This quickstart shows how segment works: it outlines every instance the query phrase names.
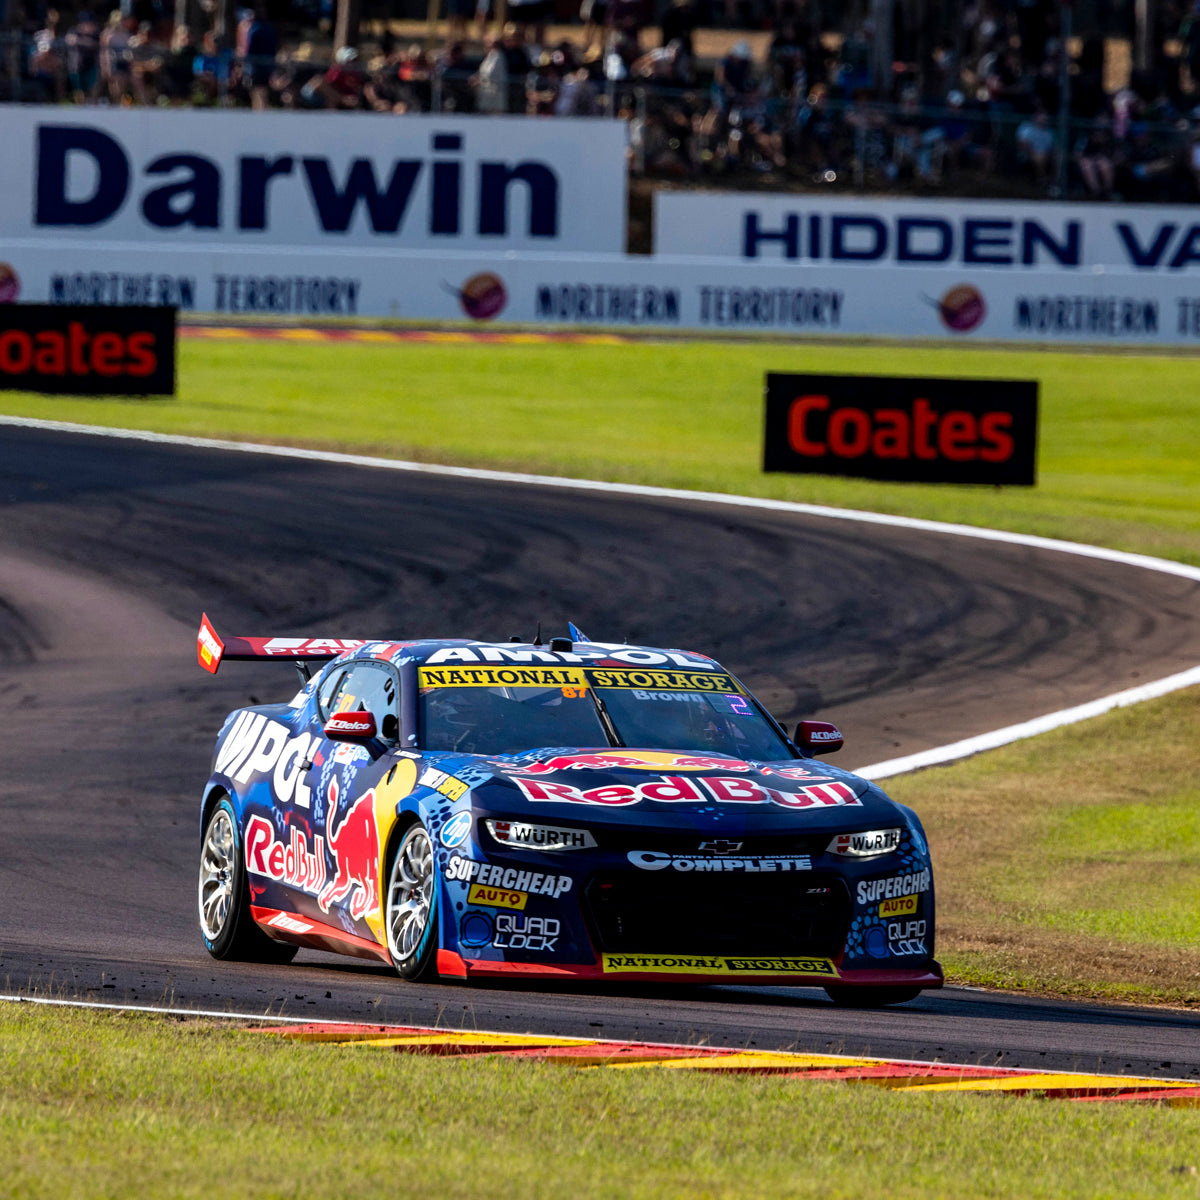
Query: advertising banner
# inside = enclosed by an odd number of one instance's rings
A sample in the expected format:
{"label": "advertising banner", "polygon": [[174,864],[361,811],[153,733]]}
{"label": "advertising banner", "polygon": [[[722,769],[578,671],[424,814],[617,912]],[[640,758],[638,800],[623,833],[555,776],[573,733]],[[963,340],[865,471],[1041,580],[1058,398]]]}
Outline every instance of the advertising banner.
{"label": "advertising banner", "polygon": [[655,251],[661,255],[715,255],[762,263],[788,261],[798,265],[873,265],[880,268],[964,271],[983,268],[1016,274],[1039,273],[1078,277],[1096,271],[1131,272],[1143,276],[1200,274],[1200,214],[1196,209],[1145,205],[1077,205],[1043,202],[849,198],[797,194],[661,192],[655,194]]}
{"label": "advertising banner", "polygon": [[837,475],[901,482],[1030,485],[1035,484],[1038,383],[1034,382],[968,379],[788,374],[769,373],[766,377],[764,471]]}
{"label": "advertising banner", "polygon": [[116,307],[0,304],[0,388],[59,394],[171,395],[175,390],[175,308],[128,306]]}
{"label": "advertising banner", "polygon": [[0,239],[57,238],[130,242],[162,249],[195,243],[239,248],[521,250],[622,253],[626,238],[626,126],[616,121],[558,118],[547,122],[501,117],[76,108],[0,105],[4,187],[0,189]]}
{"label": "advertising banner", "polygon": [[375,317],[416,321],[507,322],[566,329],[615,329],[803,337],[874,336],[971,342],[982,339],[1048,344],[1200,345],[1200,276],[1091,272],[1069,277],[1060,273],[983,271],[964,273],[864,266],[757,264],[710,258],[365,251],[235,250],[187,245],[160,250],[133,243],[60,240],[0,241],[0,299],[63,304],[169,304],[186,313],[305,319]]}

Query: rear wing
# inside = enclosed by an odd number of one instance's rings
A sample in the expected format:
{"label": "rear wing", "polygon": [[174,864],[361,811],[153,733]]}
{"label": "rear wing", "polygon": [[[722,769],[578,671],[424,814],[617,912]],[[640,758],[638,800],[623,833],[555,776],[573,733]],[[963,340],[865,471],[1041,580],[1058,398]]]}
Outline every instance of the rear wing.
{"label": "rear wing", "polygon": [[296,663],[331,659],[365,644],[365,640],[337,639],[333,638],[231,637],[223,640],[216,632],[206,614],[202,614],[197,640],[198,660],[200,666],[211,673],[216,674],[222,660],[253,660],[270,659]]}

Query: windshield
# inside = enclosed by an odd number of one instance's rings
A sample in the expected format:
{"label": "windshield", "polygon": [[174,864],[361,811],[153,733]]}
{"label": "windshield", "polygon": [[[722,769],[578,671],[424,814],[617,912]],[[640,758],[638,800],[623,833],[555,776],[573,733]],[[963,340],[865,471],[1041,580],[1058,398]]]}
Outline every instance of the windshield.
{"label": "windshield", "polygon": [[516,754],[539,747],[605,748],[615,743],[606,730],[605,716],[619,746],[726,754],[741,759],[776,761],[793,757],[793,752],[729,675],[717,672],[628,670],[563,667],[508,667],[420,668],[419,716],[423,749],[493,755]]}

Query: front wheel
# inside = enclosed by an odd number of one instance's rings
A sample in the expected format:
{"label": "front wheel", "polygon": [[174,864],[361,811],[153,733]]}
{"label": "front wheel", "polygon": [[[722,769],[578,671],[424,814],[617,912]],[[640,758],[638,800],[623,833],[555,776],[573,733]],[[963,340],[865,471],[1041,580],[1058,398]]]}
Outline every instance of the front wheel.
{"label": "front wheel", "polygon": [[271,939],[259,929],[252,919],[236,817],[229,797],[223,797],[209,817],[202,841],[198,887],[198,914],[202,938],[210,954],[219,959],[267,963],[287,963],[296,955],[298,947]]}
{"label": "front wheel", "polygon": [[823,989],[836,1006],[865,1009],[877,1008],[907,1002],[917,997],[923,989],[916,987],[874,987],[828,986]]}
{"label": "front wheel", "polygon": [[414,981],[435,978],[438,935],[437,892],[433,847],[426,829],[419,822],[408,829],[396,850],[389,872],[386,905],[386,929],[389,953],[396,970],[403,978]]}

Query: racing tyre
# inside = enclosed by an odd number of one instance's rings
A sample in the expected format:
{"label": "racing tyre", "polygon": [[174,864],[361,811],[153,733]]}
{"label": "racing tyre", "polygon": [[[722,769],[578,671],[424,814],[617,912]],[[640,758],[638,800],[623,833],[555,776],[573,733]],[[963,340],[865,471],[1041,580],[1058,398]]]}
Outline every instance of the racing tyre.
{"label": "racing tyre", "polygon": [[388,947],[393,964],[401,977],[413,981],[436,978],[436,955],[438,939],[437,892],[433,845],[424,826],[418,823],[409,828],[398,845],[389,868],[386,901],[386,928]]}
{"label": "racing tyre", "polygon": [[834,1004],[842,1007],[866,1009],[877,1008],[907,1002],[917,997],[923,989],[916,987],[848,987],[831,986],[823,988]]}
{"label": "racing tyre", "polygon": [[198,914],[202,938],[210,954],[219,959],[267,963],[287,963],[296,955],[298,947],[269,938],[252,920],[243,858],[235,813],[228,797],[224,797],[213,810],[207,822],[202,840],[198,888]]}

